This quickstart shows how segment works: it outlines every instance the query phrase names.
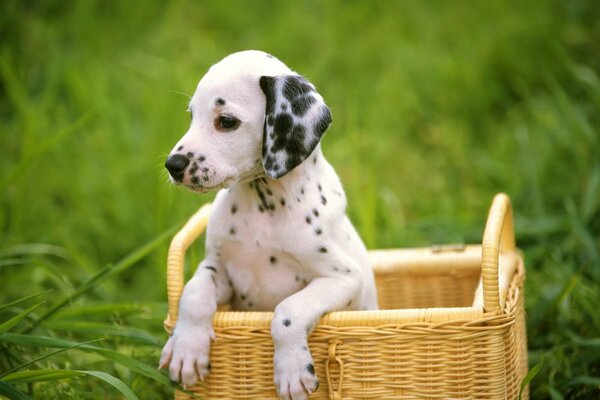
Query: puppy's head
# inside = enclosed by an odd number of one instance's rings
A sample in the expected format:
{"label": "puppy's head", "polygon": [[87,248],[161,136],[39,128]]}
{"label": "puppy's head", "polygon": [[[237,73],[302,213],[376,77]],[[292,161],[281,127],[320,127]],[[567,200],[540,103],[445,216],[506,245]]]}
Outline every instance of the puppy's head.
{"label": "puppy's head", "polygon": [[317,146],[322,136],[331,122],[330,113],[322,98],[313,85],[272,56],[260,51],[246,51],[232,54],[211,67],[199,83],[189,105],[192,120],[188,131],[174,147],[165,164],[174,183],[181,184],[196,192],[204,192],[264,176],[278,178],[286,174],[305,160]]}

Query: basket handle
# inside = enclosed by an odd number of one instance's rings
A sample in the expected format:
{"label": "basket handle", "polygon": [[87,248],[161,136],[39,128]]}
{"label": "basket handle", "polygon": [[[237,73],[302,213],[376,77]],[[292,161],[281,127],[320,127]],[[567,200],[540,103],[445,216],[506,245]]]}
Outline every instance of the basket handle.
{"label": "basket handle", "polygon": [[167,283],[168,313],[167,318],[164,322],[165,330],[170,334],[176,323],[178,316],[179,301],[184,285],[184,270],[185,254],[190,245],[203,233],[207,225],[211,208],[211,204],[207,203],[196,212],[177,233],[172,240],[169,248],[167,262]]}
{"label": "basket handle", "polygon": [[516,248],[514,229],[512,208],[509,197],[503,193],[499,193],[494,198],[489,212],[482,243],[482,278],[483,292],[484,312],[489,313],[500,311],[500,302],[498,274],[499,272],[499,252],[514,252]]}

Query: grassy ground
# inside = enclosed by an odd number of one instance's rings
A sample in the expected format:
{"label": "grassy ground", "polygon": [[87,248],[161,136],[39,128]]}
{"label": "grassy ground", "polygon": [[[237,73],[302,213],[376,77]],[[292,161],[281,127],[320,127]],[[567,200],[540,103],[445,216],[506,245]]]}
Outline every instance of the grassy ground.
{"label": "grassy ground", "polygon": [[[480,240],[486,211],[494,192],[506,191],[514,201],[518,244],[525,252],[528,275],[526,287],[530,365],[542,365],[531,385],[532,398],[598,398],[600,383],[600,134],[600,23],[597,1],[400,2],[316,1],[278,2],[137,2],[133,1],[25,2],[6,0],[0,18],[0,254],[0,395],[54,398],[106,398],[121,394],[147,399],[165,398],[172,390],[167,378],[154,370],[164,335],[161,322],[165,314],[164,262],[169,231],[212,195],[196,196],[169,186],[163,171],[164,157],[187,127],[186,103],[198,80],[210,65],[232,51],[257,47],[274,54],[315,83],[332,109],[334,122],[322,146],[343,180],[350,201],[349,214],[369,247],[401,247]],[[69,346],[101,338],[73,349]]]}

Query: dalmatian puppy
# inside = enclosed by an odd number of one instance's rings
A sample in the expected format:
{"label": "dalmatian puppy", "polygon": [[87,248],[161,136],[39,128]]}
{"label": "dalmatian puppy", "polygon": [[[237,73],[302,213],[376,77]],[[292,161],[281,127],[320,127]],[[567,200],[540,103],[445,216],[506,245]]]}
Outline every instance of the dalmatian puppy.
{"label": "dalmatian puppy", "polygon": [[312,357],[307,344],[307,338],[323,315],[329,311],[350,309],[367,310],[378,308],[373,274],[368,263],[366,249],[345,213],[346,199],[339,178],[321,153],[320,140],[332,121],[330,111],[313,85],[271,55],[258,51],[243,51],[229,56],[211,67],[199,83],[189,105],[192,120],[188,131],[169,154],[166,165],[172,181],[198,193],[220,189],[215,198],[206,233],[206,255],[182,293],[178,321],[162,352],[160,366],[169,368],[171,379],[189,387],[210,373],[209,353],[211,340],[216,339],[211,320],[219,304],[231,303],[234,309],[251,311],[274,310],[271,330],[274,343],[274,381],[278,396],[283,399],[305,399],[318,388]]}

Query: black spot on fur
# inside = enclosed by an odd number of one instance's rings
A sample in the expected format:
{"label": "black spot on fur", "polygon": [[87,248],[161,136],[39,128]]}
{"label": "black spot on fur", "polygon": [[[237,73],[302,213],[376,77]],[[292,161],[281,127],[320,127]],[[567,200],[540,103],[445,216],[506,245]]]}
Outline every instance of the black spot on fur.
{"label": "black spot on fur", "polygon": [[221,106],[222,106],[226,104],[225,100],[221,98],[217,98],[215,104]]}
{"label": "black spot on fur", "polygon": [[260,86],[265,94],[267,100],[266,107],[266,114],[272,114],[274,109],[275,93],[275,86],[276,78],[266,76],[262,76],[259,81]]}
{"label": "black spot on fur", "polygon": [[295,277],[295,281],[298,282],[300,281],[300,278],[297,274]]}
{"label": "black spot on fur", "polygon": [[311,224],[311,219],[308,215],[305,220],[307,224]]}
{"label": "black spot on fur", "polygon": [[324,206],[325,205],[327,204],[327,200],[326,197],[322,196],[321,197],[321,202]]}
{"label": "black spot on fur", "polygon": [[191,174],[195,174],[195,173],[198,169],[199,168],[197,163],[195,162],[193,162],[191,168],[190,166],[189,173]]}
{"label": "black spot on fur", "polygon": [[230,235],[234,235],[236,234],[236,230],[235,227],[231,227],[229,233]]}
{"label": "black spot on fur", "polygon": [[240,296],[241,300],[245,300],[247,298],[247,294],[240,294]]}
{"label": "black spot on fur", "polygon": [[266,190],[267,195],[272,196],[273,194],[270,188],[267,187]]}
{"label": "black spot on fur", "polygon": [[283,105],[282,103],[280,107],[283,111],[287,110],[287,104],[283,103]]}
{"label": "black spot on fur", "polygon": [[322,187],[320,183],[319,182],[317,186],[319,191],[320,193],[322,191]]}
{"label": "black spot on fur", "polygon": [[322,233],[322,229],[320,228],[316,228],[314,232],[315,232],[316,235],[321,235]]}
{"label": "black spot on fur", "polygon": [[208,176],[203,176],[203,180],[206,181],[210,180],[209,179]]}
{"label": "black spot on fur", "polygon": [[288,153],[288,158],[287,158],[285,167],[287,171],[290,171],[302,162],[302,158],[300,154],[298,153]]}
{"label": "black spot on fur", "polygon": [[270,259],[270,263],[272,264],[276,264],[277,262],[277,258],[273,256],[271,256]]}
{"label": "black spot on fur", "polygon": [[291,103],[292,107],[292,111],[295,115],[299,117],[303,117],[309,109],[317,100],[312,96],[303,96],[297,98]]}
{"label": "black spot on fur", "polygon": [[307,370],[310,374],[314,375],[315,374],[314,365],[312,364],[308,364],[307,366]]}
{"label": "black spot on fur", "polygon": [[188,152],[187,155],[187,157],[191,159],[191,157],[192,159],[194,155],[193,152]]}
{"label": "black spot on fur", "polygon": [[280,200],[280,204],[283,206],[285,206],[286,202],[284,198],[281,198]]}
{"label": "black spot on fur", "polygon": [[319,213],[317,209],[315,208],[314,207],[312,211],[315,217],[319,217]]}
{"label": "black spot on fur", "polygon": [[287,318],[283,320],[283,325],[287,327],[289,327],[291,324],[291,320],[288,318]]}
{"label": "black spot on fur", "polygon": [[302,153],[306,151],[304,144],[305,136],[305,126],[297,124],[293,128],[288,143],[286,143],[286,151],[293,153]]}
{"label": "black spot on fur", "polygon": [[[260,185],[258,181],[257,180],[254,186],[254,187],[257,193],[261,203],[260,208],[261,206],[263,210],[267,210],[272,209],[270,204],[267,202],[266,197],[263,191],[261,190]],[[266,183],[266,180],[263,182]]]}
{"label": "black spot on fur", "polygon": [[263,129],[263,133],[262,152],[262,156],[265,157],[267,153],[267,144],[266,140],[267,134],[267,126],[265,125]]}
{"label": "black spot on fur", "polygon": [[237,208],[238,209],[236,204],[234,204],[236,203],[232,204],[231,209],[231,213],[234,214],[237,212]]}
{"label": "black spot on fur", "polygon": [[249,301],[248,303],[248,307],[253,307],[254,303],[253,305],[253,302]]}
{"label": "black spot on fur", "polygon": [[191,178],[191,182],[196,185],[199,183],[199,178],[197,176],[194,176]]}
{"label": "black spot on fur", "polygon": [[281,113],[275,117],[274,132],[277,136],[281,136],[285,137],[290,131],[293,124],[293,120],[290,114],[285,113]]}
{"label": "black spot on fur", "polygon": [[262,205],[259,205],[258,208],[261,213],[265,212],[264,211],[264,209]]}
{"label": "black spot on fur", "polygon": [[275,57],[270,54],[266,54],[266,57],[269,58],[273,59]]}
{"label": "black spot on fur", "polygon": [[205,161],[206,157],[202,155],[198,157],[198,161],[201,162]]}
{"label": "black spot on fur", "polygon": [[334,266],[333,265],[332,269],[337,272],[339,271],[338,267]]}
{"label": "black spot on fur", "polygon": [[332,121],[331,115],[329,109],[326,107],[324,107],[321,116],[317,122],[315,124],[313,129],[318,136],[320,138],[327,129]]}
{"label": "black spot on fur", "polygon": [[304,187],[301,187],[301,194],[304,195]]}
{"label": "black spot on fur", "polygon": [[302,346],[302,350],[307,351],[308,351],[308,347],[306,346]]}
{"label": "black spot on fur", "polygon": [[177,150],[177,151],[181,151],[182,150],[184,146],[182,145],[178,147]]}
{"label": "black spot on fur", "polygon": [[217,272],[216,268],[212,266],[206,266],[205,268],[210,270],[214,272]]}
{"label": "black spot on fur", "polygon": [[327,248],[325,247],[319,247],[318,250],[318,252],[323,253],[327,253]]}
{"label": "black spot on fur", "polygon": [[289,101],[293,101],[297,96],[305,95],[313,91],[312,87],[303,77],[297,76],[288,76],[285,83],[283,88],[283,92],[285,96]]}

